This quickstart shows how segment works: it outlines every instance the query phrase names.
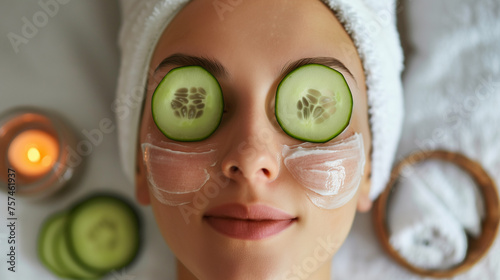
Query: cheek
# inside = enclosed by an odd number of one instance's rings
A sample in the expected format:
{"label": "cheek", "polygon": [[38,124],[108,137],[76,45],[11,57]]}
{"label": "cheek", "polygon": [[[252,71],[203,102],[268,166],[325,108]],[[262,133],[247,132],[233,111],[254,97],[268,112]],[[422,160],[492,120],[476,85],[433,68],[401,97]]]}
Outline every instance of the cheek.
{"label": "cheek", "polygon": [[176,206],[189,203],[193,198],[194,193],[198,191],[209,181],[210,177],[208,169],[216,165],[216,150],[210,150],[203,152],[185,152],[156,146],[148,143],[142,144],[143,158],[146,168],[147,177],[150,190],[157,200],[162,203],[171,206]]}
{"label": "cheek", "polygon": [[179,207],[173,207],[165,205],[154,200],[151,205],[157,223],[161,233],[165,241],[174,254],[177,259],[184,261],[190,261],[192,262],[201,255],[199,249],[204,247],[200,242],[200,240],[204,240],[199,236],[200,233],[199,224],[195,222],[186,220],[179,213]]}
{"label": "cheek", "polygon": [[305,144],[294,146],[284,146],[283,150],[284,164],[297,182],[307,189],[307,193],[312,202],[318,207],[326,209],[335,209],[343,206],[353,198],[360,184],[364,172],[365,158],[363,142],[363,138],[359,133],[354,135],[340,142],[329,145],[319,145]]}

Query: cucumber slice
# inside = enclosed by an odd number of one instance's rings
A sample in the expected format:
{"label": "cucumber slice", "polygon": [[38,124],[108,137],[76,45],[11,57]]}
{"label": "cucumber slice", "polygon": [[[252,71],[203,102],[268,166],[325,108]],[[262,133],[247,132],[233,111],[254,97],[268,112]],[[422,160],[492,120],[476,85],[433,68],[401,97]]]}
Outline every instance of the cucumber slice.
{"label": "cucumber slice", "polygon": [[42,227],[39,239],[38,248],[38,254],[44,265],[53,273],[61,278],[84,279],[96,279],[101,275],[87,270],[74,260],[69,251],[66,243],[66,239],[64,234],[68,216],[68,212],[61,212],[49,217]]}
{"label": "cucumber slice", "polygon": [[275,114],[278,122],[285,133],[299,140],[311,142],[326,142],[332,139],[341,133],[349,124],[351,117],[353,105],[352,95],[346,81],[341,73],[329,67],[319,64],[309,64],[299,67],[290,73],[282,80],[277,89],[275,107]]}
{"label": "cucumber slice", "polygon": [[61,266],[57,258],[56,245],[61,235],[65,226],[67,215],[66,211],[65,212],[57,213],[49,217],[43,224],[41,228],[38,240],[38,255],[42,263],[53,273],[58,276],[62,278],[70,277],[72,275],[62,266]]}
{"label": "cucumber slice", "polygon": [[[92,271],[83,266],[80,262],[78,262],[71,253],[69,247],[67,236],[63,230],[56,234],[56,259],[60,266],[66,271],[69,277],[67,278],[78,279],[99,279],[104,273]],[[67,218],[66,221],[67,224]]]}
{"label": "cucumber slice", "polygon": [[120,198],[109,195],[97,195],[84,200],[78,204],[70,211],[67,226],[67,230],[68,246],[76,260],[91,271],[96,271],[104,273],[113,270],[117,270],[126,266],[134,259],[138,251],[140,243],[139,220],[136,212],[129,203]]}
{"label": "cucumber slice", "polygon": [[152,113],[155,124],[164,135],[172,140],[181,141],[199,141],[207,138],[216,130],[220,123],[222,117],[224,105],[223,97],[221,88],[217,80],[210,72],[199,66],[185,66],[170,70],[160,83],[153,94],[152,101]]}

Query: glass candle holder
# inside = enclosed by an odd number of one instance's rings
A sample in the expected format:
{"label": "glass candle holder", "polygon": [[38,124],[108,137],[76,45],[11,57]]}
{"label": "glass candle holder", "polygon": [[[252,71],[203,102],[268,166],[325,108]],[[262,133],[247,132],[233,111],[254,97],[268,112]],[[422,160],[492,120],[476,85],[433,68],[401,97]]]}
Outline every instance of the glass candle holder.
{"label": "glass candle holder", "polygon": [[[67,184],[75,175],[82,165],[81,158],[77,161],[73,160],[71,153],[77,142],[77,137],[70,126],[54,113],[49,111],[30,107],[21,107],[9,110],[0,116],[0,182],[5,185],[14,181],[16,186],[16,195],[35,197],[44,197],[52,194]],[[7,190],[6,186],[1,188]]]}

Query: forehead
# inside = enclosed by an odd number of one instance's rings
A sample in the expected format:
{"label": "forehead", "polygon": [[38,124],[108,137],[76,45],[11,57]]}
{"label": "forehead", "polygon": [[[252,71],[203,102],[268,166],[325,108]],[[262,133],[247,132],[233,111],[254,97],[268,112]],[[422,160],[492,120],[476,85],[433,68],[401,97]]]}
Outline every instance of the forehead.
{"label": "forehead", "polygon": [[153,56],[151,63],[153,70],[166,56],[176,53],[213,57],[222,63],[231,72],[241,66],[265,75],[272,75],[279,71],[288,62],[297,58],[324,56],[334,57],[344,63],[351,71],[357,80],[363,80],[362,68],[355,48],[350,38],[333,14],[320,0],[255,0],[249,1],[221,0],[217,1],[209,0],[193,0],[184,7],[168,26],[160,39]]}

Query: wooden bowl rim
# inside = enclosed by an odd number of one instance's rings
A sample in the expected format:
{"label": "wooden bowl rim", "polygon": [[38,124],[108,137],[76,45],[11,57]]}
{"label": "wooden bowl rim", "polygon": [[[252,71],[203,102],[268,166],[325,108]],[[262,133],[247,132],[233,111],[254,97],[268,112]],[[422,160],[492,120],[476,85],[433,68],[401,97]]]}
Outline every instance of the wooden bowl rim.
{"label": "wooden bowl rim", "polygon": [[[432,151],[420,151],[412,153],[397,164],[393,169],[391,173],[390,179],[384,191],[374,203],[372,214],[375,232],[383,249],[399,264],[414,273],[424,276],[438,278],[448,278],[465,272],[471,268],[486,255],[494,241],[498,231],[500,220],[500,207],[498,191],[494,181],[479,163],[459,153],[441,150],[434,150]],[[466,259],[461,264],[445,270],[430,270],[416,267],[406,261],[390,244],[386,213],[387,203],[394,186],[402,171],[406,167],[428,159],[434,159],[446,161],[456,164],[470,174],[476,182],[485,202],[485,217],[482,223],[482,231],[480,236],[476,239],[470,239],[475,248],[469,243]]]}

